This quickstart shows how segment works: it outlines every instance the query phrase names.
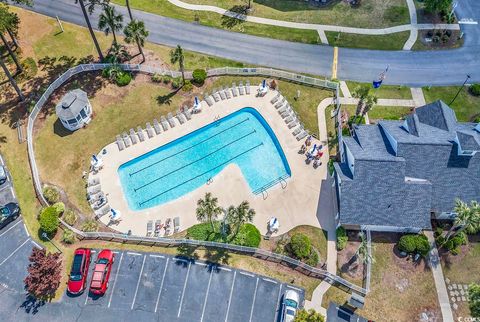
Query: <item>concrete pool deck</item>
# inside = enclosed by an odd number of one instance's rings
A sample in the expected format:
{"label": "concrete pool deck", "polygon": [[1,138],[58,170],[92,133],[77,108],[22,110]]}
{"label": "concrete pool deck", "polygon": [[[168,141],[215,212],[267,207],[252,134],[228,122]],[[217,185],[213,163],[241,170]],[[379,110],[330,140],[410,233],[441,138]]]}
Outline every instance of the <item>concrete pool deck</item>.
{"label": "concrete pool deck", "polygon": [[[210,107],[202,100],[203,112],[193,115],[191,120],[181,126],[175,118],[176,126],[149,139],[146,135],[147,139],[121,151],[120,152],[115,142],[105,147],[107,153],[102,155],[104,167],[96,174],[100,180],[102,190],[107,196],[110,206],[122,214],[122,220],[111,227],[121,232],[131,230],[132,234],[142,236],[146,234],[147,221],[161,220],[163,224],[169,218],[180,217],[180,231],[198,223],[196,216],[196,204],[198,199],[203,198],[206,192],[211,192],[218,200],[220,205],[226,208],[231,205],[237,205],[245,199],[256,212],[253,223],[258,227],[262,234],[266,234],[268,221],[273,215],[280,221],[279,234],[286,232],[296,226],[303,225],[321,226],[321,216],[331,216],[330,208],[323,214],[320,205],[320,194],[322,183],[327,177],[328,152],[323,147],[322,165],[316,169],[305,163],[305,156],[297,153],[304,141],[298,141],[292,134],[293,129],[289,128],[270,101],[277,91],[270,91],[264,98],[256,97],[256,87],[252,86],[250,95],[239,96],[217,102]],[[283,149],[290,166],[292,174],[291,178],[286,179],[287,184],[284,188],[279,184],[267,190],[267,194],[253,195],[237,164],[230,164],[207,184],[173,201],[144,210],[134,211],[129,208],[121,186],[118,169],[124,163],[176,139],[244,107],[253,107],[263,116],[274,132]],[[100,218],[105,224],[109,224],[109,215]],[[325,144],[327,137],[320,137],[319,143]]]}

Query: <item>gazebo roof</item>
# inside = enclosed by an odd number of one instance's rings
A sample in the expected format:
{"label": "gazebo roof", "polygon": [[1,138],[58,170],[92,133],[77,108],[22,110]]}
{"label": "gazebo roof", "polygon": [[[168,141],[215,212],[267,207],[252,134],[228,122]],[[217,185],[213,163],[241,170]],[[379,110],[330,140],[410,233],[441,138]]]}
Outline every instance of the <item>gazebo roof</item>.
{"label": "gazebo roof", "polygon": [[65,95],[63,97],[56,107],[56,113],[59,118],[64,120],[68,120],[76,117],[80,112],[88,103],[88,98],[86,92],[80,89],[76,89],[69,92]]}

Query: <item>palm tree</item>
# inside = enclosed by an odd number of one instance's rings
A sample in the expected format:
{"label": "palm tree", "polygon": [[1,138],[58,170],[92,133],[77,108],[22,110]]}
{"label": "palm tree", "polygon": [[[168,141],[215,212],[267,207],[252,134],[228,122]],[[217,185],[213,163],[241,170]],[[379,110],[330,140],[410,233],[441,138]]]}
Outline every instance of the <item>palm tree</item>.
{"label": "palm tree", "polygon": [[111,61],[108,61],[117,64],[127,60],[131,58],[128,52],[125,47],[125,46],[122,45],[114,42],[108,52],[108,54],[107,60],[109,60],[108,58],[111,57]]}
{"label": "palm tree", "polygon": [[91,36],[98,54],[101,61],[103,61],[104,57],[100,47],[97,39],[90,22],[89,15],[90,14],[92,14],[95,9],[96,5],[106,6],[109,2],[109,0],[91,0],[87,3],[88,7],[88,13],[85,5],[84,0],[75,0],[75,3],[79,3],[81,8]]}
{"label": "palm tree", "polygon": [[178,46],[170,52],[171,63],[175,65],[178,61],[179,66],[182,76],[183,84],[185,83],[184,68],[184,56],[182,47],[180,45],[176,45]]}
{"label": "palm tree", "polygon": [[126,6],[128,11],[129,17],[131,21],[133,20],[133,16],[131,10],[129,0],[126,0]]}
{"label": "palm tree", "polygon": [[212,197],[212,195],[209,191],[205,195],[204,199],[198,199],[197,204],[196,215],[198,220],[202,222],[209,222],[211,225],[213,233],[215,231],[214,222],[217,218],[222,212],[222,208],[218,204],[218,200],[216,197]]}
{"label": "palm tree", "polygon": [[235,235],[237,235],[239,230],[242,225],[253,220],[255,214],[255,210],[251,208],[248,201],[243,201],[238,207],[234,208],[233,206],[229,207],[227,213],[229,217],[231,222],[235,225],[236,228]]}
{"label": "palm tree", "polygon": [[361,259],[359,260],[364,264],[374,263],[374,260],[370,253],[369,255],[368,248],[368,242],[364,232],[360,232],[359,234],[361,241],[361,242],[358,248],[355,253],[355,260]]}
{"label": "palm tree", "polygon": [[112,6],[108,5],[104,7],[104,11],[100,14],[99,18],[98,27],[100,30],[104,31],[107,37],[111,31],[114,39],[113,42],[117,44],[116,32],[122,29],[123,23],[123,15],[119,13],[117,15],[115,8]]}
{"label": "palm tree", "polygon": [[369,96],[370,89],[369,85],[358,85],[354,90],[352,94],[353,97],[359,99],[356,110],[355,117],[355,118],[361,114],[363,107],[365,99]]}
{"label": "palm tree", "polygon": [[2,58],[0,56],[0,67],[2,68],[6,75],[9,81],[12,85],[17,93],[17,94],[22,101],[24,100],[24,96],[22,92],[18,86],[15,80],[9,71]]}
{"label": "palm tree", "polygon": [[368,94],[364,101],[364,105],[361,114],[362,117],[357,121],[359,122],[362,118],[366,117],[365,116],[373,107],[378,102],[378,98],[374,95],[370,94]]}
{"label": "palm tree", "polygon": [[128,23],[124,30],[125,40],[128,44],[135,42],[137,44],[139,51],[142,56],[142,62],[145,62],[145,56],[142,47],[144,46],[145,40],[148,37],[149,33],[146,29],[143,21],[133,20],[129,23]]}
{"label": "palm tree", "polygon": [[468,233],[475,233],[479,229],[480,223],[480,204],[476,201],[471,201],[470,206],[466,203],[459,199],[456,199],[455,204],[454,211],[456,214],[453,225],[447,234],[445,239],[445,243],[450,239],[465,230]]}

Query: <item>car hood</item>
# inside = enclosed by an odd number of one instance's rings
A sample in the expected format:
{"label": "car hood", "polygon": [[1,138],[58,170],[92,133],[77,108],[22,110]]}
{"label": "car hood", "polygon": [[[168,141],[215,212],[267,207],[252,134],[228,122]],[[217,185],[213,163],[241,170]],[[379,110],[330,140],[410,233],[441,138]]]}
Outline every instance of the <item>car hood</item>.
{"label": "car hood", "polygon": [[83,285],[82,280],[76,281],[69,280],[68,285],[68,291],[72,293],[77,293],[81,291],[83,287]]}

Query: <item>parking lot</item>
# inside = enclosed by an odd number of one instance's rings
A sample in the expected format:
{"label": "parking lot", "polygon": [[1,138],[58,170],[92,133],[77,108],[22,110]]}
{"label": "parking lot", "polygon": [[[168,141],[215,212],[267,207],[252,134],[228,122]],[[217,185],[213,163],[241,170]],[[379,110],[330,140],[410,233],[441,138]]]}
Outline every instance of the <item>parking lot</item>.
{"label": "parking lot", "polygon": [[[101,297],[95,297],[86,292],[78,296],[64,295],[62,302],[85,307],[81,315],[89,315],[90,308],[116,312],[125,311],[128,316],[139,316],[134,313],[141,313],[143,318],[166,321],[277,321],[282,294],[290,287],[299,292],[303,302],[303,291],[292,286],[264,277],[218,265],[157,254],[127,252],[115,252],[115,262],[112,269],[107,293]],[[89,271],[88,284],[90,281],[94,264],[92,263]],[[95,252],[92,258],[97,258]]]}

